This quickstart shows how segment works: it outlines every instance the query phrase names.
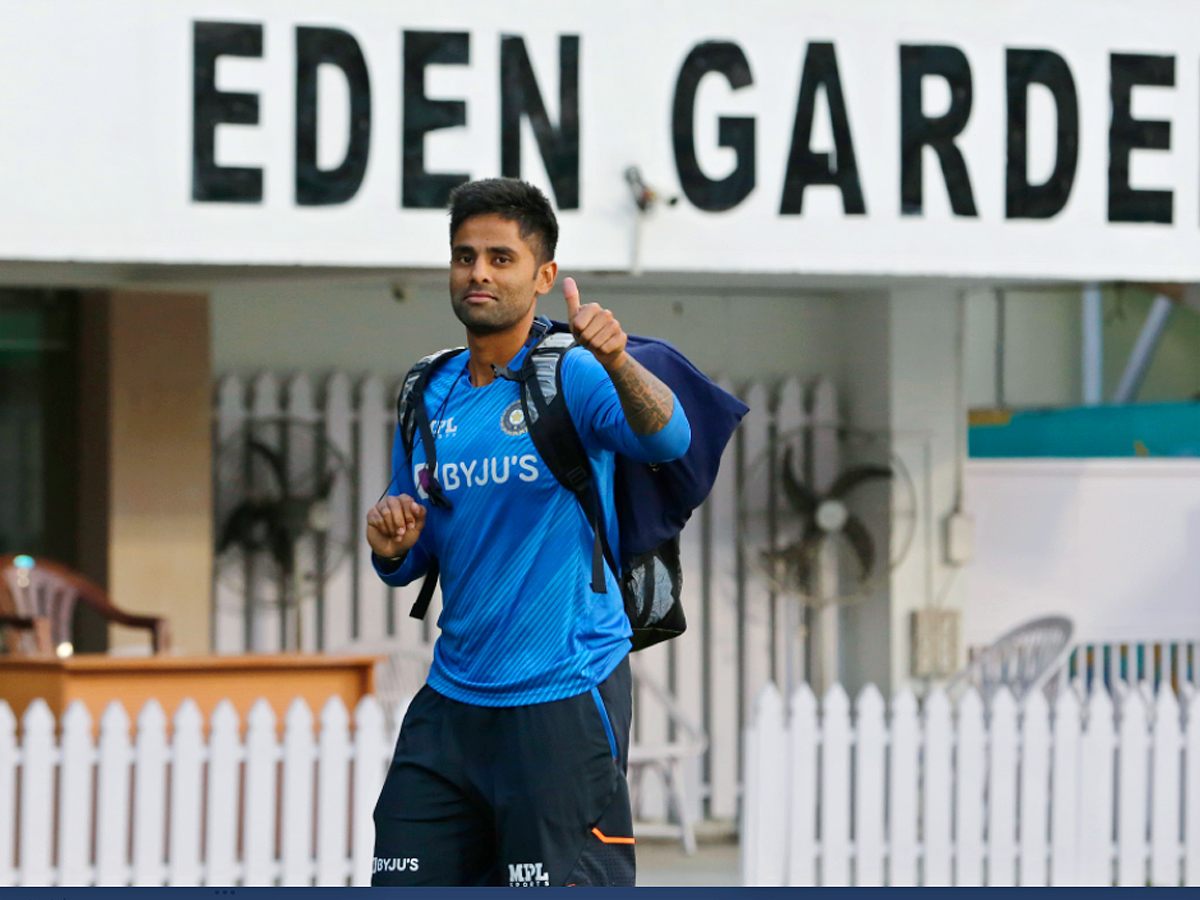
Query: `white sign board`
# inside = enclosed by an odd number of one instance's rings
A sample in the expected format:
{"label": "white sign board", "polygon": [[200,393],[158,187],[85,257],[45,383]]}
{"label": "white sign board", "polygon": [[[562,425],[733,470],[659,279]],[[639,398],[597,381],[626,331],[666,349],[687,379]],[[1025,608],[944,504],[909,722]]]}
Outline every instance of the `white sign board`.
{"label": "white sign board", "polygon": [[1073,619],[1076,641],[1119,642],[1200,640],[1200,462],[1193,460],[1114,459],[1110,460],[974,460],[967,466],[967,505],[976,518],[975,559],[966,569],[967,601],[964,611],[964,641],[969,646],[986,646],[1007,630],[1035,617],[1062,614]]}
{"label": "white sign board", "polygon": [[441,266],[447,257],[445,194],[461,179],[516,173],[546,188],[562,213],[561,262],[580,269],[625,270],[634,258],[636,208],[624,173],[632,165],[663,198],[641,228],[640,257],[646,270],[1167,280],[1200,280],[1200,12],[1191,0],[1057,0],[1048,3],[857,0],[853,3],[606,0],[602,3],[351,0],[41,0],[4,0],[0,13],[0,257],[14,259],[202,263]]}

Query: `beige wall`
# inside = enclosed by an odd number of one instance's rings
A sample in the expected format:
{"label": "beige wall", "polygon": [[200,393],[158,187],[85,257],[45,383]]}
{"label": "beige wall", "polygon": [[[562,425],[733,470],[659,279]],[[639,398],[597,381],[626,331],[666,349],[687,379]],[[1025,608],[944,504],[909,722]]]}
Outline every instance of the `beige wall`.
{"label": "beige wall", "polygon": [[[211,376],[209,315],[207,296],[117,291],[86,297],[84,319],[84,443],[82,559],[86,572],[107,585],[114,602],[126,610],[169,617],[177,652],[200,655],[209,651],[212,538],[211,513]],[[145,633],[114,627],[109,634],[113,647],[146,643]]]}
{"label": "beige wall", "polygon": [[[211,294],[213,367],[218,376],[230,373],[346,370],[351,373],[373,372],[399,377],[419,358],[440,348],[463,344],[464,334],[451,309],[445,284],[433,279],[406,286],[404,302],[396,302],[387,283],[343,283],[312,280],[289,283],[241,283],[215,286]],[[737,381],[793,375],[813,377],[840,369],[844,339],[842,299],[829,294],[755,285],[750,277],[742,290],[716,284],[645,285],[629,278],[622,281],[580,274],[580,287],[586,302],[597,302],[613,310],[627,331],[669,339],[705,372]],[[539,302],[539,311],[559,320],[566,314],[560,290]]]}

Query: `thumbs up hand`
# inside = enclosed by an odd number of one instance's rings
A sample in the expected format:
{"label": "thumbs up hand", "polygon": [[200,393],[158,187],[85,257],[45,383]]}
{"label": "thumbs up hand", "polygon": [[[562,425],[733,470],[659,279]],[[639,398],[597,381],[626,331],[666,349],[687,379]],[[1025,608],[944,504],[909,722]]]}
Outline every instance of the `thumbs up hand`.
{"label": "thumbs up hand", "polygon": [[625,351],[627,336],[612,313],[595,303],[581,305],[578,287],[574,279],[567,276],[563,286],[571,331],[576,343],[590,351],[606,369],[611,370],[620,360]]}

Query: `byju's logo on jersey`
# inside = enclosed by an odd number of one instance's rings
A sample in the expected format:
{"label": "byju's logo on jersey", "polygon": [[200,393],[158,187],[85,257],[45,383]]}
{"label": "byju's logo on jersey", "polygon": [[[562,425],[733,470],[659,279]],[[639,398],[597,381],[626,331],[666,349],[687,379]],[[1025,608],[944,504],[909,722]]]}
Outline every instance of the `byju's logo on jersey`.
{"label": "byju's logo on jersey", "polygon": [[512,436],[518,436],[527,432],[527,424],[521,402],[517,399],[502,413],[501,427],[505,434]]}
{"label": "byju's logo on jersey", "polygon": [[520,863],[508,865],[510,878],[509,887],[528,887],[549,886],[549,874],[543,871],[543,863]]}
{"label": "byju's logo on jersey", "polygon": [[[491,484],[505,484],[513,474],[522,482],[532,482],[538,479],[537,457],[531,453],[520,456],[515,455],[477,460],[450,462],[438,465],[437,477],[445,491],[454,491],[464,487],[481,487]],[[413,477],[420,499],[427,499],[428,465],[423,462],[414,466]]]}
{"label": "byju's logo on jersey", "polygon": [[373,857],[373,873],[388,872],[414,872],[418,871],[420,861],[416,858],[385,858]]}

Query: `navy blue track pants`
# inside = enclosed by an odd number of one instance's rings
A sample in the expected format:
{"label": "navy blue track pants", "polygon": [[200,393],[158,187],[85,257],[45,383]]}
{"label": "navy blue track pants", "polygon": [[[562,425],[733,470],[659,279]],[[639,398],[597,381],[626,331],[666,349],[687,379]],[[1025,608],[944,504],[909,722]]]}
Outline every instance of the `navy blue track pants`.
{"label": "navy blue track pants", "polygon": [[425,686],[412,701],[405,717],[392,763],[374,812],[376,836],[372,885],[634,886],[635,864],[629,794],[625,776],[632,705],[629,663],[626,658],[606,680],[589,693],[550,702],[517,707],[484,707],[456,702]]}

